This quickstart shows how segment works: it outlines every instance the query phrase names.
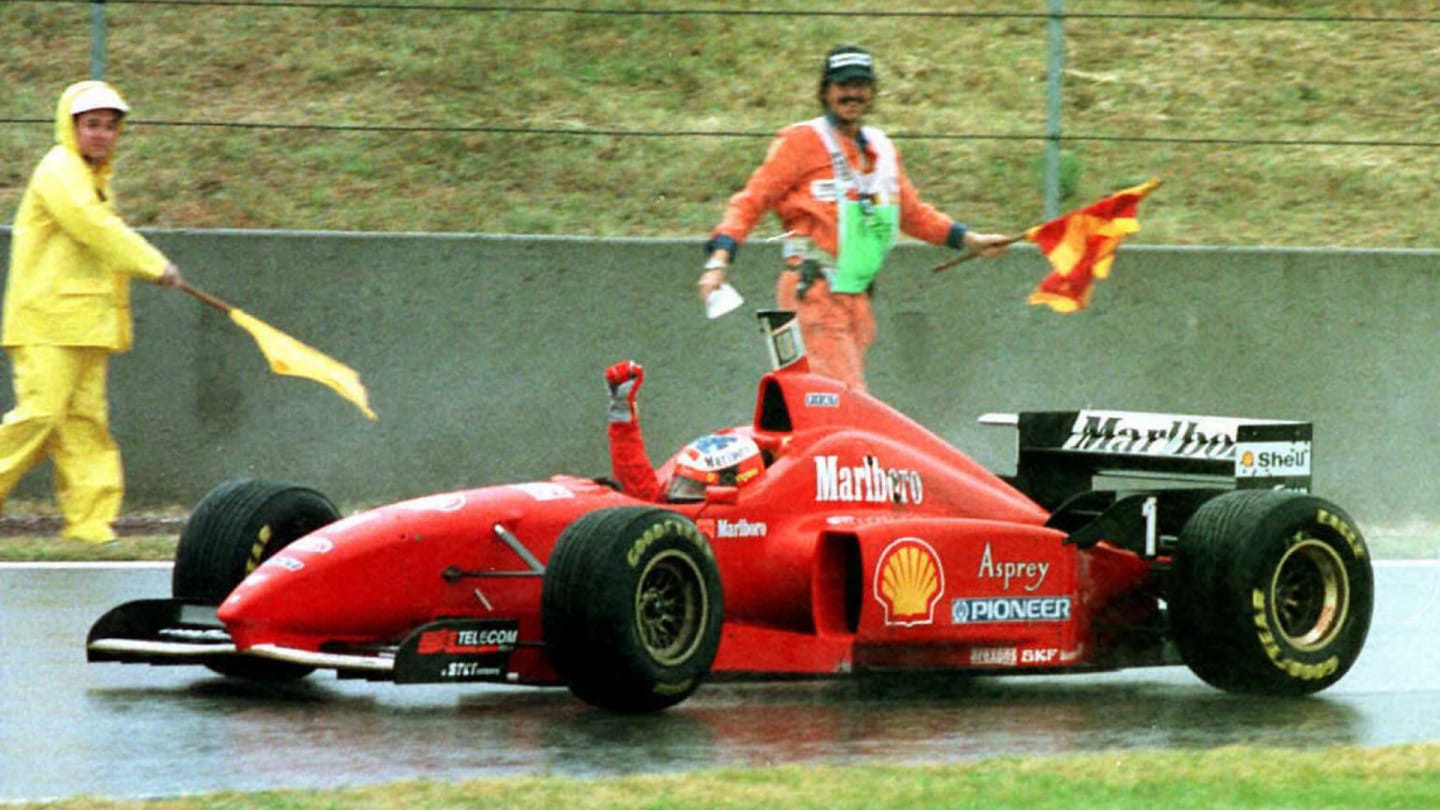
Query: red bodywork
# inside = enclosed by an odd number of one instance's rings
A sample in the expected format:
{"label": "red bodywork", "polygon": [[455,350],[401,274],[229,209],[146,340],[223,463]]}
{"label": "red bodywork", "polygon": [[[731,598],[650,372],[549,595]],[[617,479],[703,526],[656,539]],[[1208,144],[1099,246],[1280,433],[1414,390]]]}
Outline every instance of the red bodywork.
{"label": "red bodywork", "polygon": [[[750,434],[772,459],[762,479],[740,490],[714,488],[705,502],[665,506],[693,520],[713,547],[724,589],[724,625],[715,674],[833,674],[865,669],[1048,669],[1098,666],[1115,634],[1154,617],[1159,607],[1149,590],[1151,565],[1136,554],[1102,542],[1085,549],[1065,543],[1066,533],[1046,526],[1048,511],[925,429],[873,397],[804,371],[803,366],[768,373],[761,382]],[[591,479],[560,476],[544,482],[499,486],[420,498],[355,514],[296,541],[255,570],[220,607],[218,614],[240,651],[259,645],[342,655],[391,648],[424,624],[443,619],[514,620],[519,634],[504,668],[507,683],[559,684],[545,656],[541,627],[542,567],[562,530],[585,512],[639,502]],[[480,641],[438,637],[420,641],[434,649]]]}

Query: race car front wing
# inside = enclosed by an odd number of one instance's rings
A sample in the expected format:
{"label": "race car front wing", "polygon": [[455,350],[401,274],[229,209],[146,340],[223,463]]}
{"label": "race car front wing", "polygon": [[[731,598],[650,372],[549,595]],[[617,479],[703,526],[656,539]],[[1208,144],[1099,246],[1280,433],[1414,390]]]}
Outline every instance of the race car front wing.
{"label": "race car front wing", "polygon": [[338,677],[407,683],[514,682],[519,679],[508,670],[509,657],[519,644],[517,622],[500,620],[448,619],[422,625],[396,644],[358,651],[307,650],[273,644],[255,644],[241,651],[217,615],[217,607],[185,599],[153,599],[128,602],[111,610],[94,624],[87,639],[87,661],[162,665],[222,665],[226,660],[260,659],[335,671]]}

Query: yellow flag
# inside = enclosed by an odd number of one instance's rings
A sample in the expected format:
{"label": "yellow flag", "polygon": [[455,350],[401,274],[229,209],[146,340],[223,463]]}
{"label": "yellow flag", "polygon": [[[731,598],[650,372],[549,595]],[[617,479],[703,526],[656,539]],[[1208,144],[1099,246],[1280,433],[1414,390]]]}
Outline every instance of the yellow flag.
{"label": "yellow flag", "polygon": [[228,311],[231,319],[252,336],[269,363],[270,369],[277,374],[306,378],[324,384],[355,405],[372,421],[378,418],[368,405],[368,395],[356,371],[240,310],[232,308]]}

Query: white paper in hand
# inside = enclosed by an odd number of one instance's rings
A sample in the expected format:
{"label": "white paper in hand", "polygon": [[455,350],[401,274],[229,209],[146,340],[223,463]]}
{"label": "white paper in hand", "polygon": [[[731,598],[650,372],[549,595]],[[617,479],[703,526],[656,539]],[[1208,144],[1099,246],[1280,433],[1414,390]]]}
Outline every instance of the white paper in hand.
{"label": "white paper in hand", "polygon": [[707,298],[705,303],[707,318],[716,319],[737,309],[744,303],[744,299],[732,285],[726,283],[714,290]]}

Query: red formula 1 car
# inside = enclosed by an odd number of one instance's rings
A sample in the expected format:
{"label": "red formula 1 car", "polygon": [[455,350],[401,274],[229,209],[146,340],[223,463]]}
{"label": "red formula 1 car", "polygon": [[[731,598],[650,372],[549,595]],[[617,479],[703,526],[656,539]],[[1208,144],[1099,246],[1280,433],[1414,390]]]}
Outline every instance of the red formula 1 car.
{"label": "red formula 1 car", "polygon": [[1372,571],[1362,534],[1341,508],[1310,494],[1310,424],[1092,410],[985,417],[1019,428],[1016,474],[1002,479],[883,402],[808,372],[793,324],[777,313],[763,313],[774,367],[760,382],[752,423],[736,429],[763,449],[768,469],[748,487],[711,486],[695,502],[640,502],[600,480],[570,476],[423,497],[341,517],[328,499],[311,489],[263,480],[230,481],[196,506],[178,544],[172,598],[126,603],[95,623],[87,641],[89,660],[200,665],[239,678],[291,679],[321,668],[346,676],[398,682],[482,682],[567,686],[583,700],[617,711],[651,711],[682,701],[708,677],[832,676],[866,672],[1057,673],[1183,663],[1221,690],[1293,695],[1320,691],[1343,676],[1361,651],[1374,603]]}

